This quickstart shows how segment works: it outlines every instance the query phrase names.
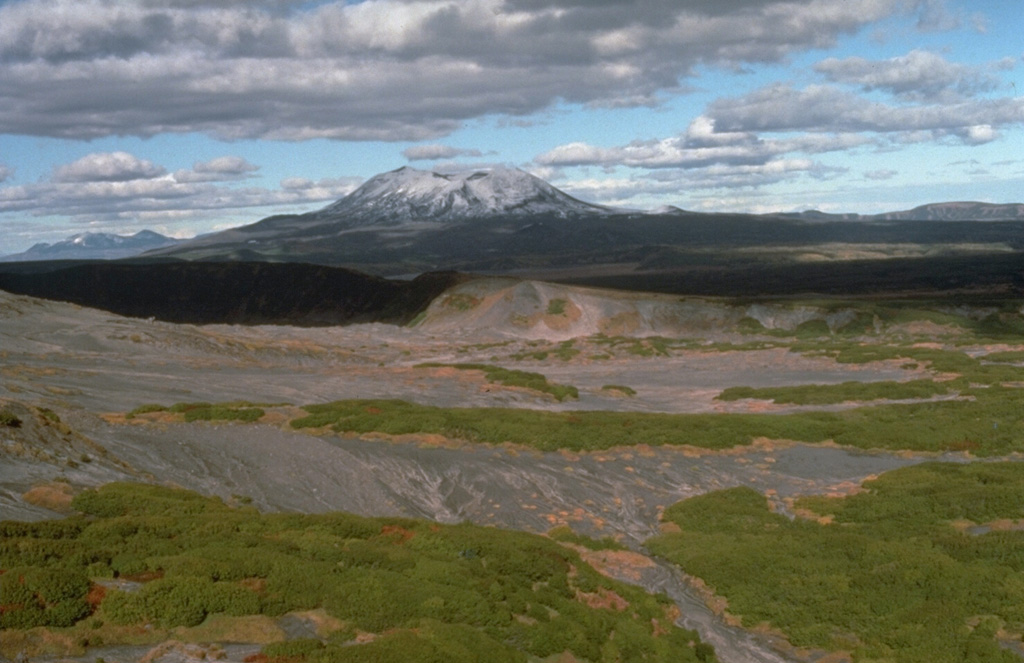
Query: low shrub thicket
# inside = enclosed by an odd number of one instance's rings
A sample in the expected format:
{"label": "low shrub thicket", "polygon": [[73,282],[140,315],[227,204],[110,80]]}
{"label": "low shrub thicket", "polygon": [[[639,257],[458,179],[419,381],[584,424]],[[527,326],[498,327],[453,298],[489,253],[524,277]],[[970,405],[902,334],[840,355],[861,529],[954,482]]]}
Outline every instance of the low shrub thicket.
{"label": "low shrub thicket", "polygon": [[431,433],[474,442],[499,444],[509,442],[546,450],[601,450],[617,446],[650,445],[691,445],[715,450],[745,445],[760,437],[818,443],[830,440],[842,445],[867,449],[905,449],[925,451],[969,451],[977,455],[997,455],[1024,450],[1024,420],[1019,416],[1021,389],[995,386],[971,391],[972,400],[931,401],[922,403],[877,405],[838,412],[805,412],[790,414],[675,414],[587,411],[557,412],[491,408],[440,408],[393,400],[349,400],[303,407],[308,414],[289,423],[295,429],[329,427],[340,433],[379,432],[389,434]]}
{"label": "low shrub thicket", "polygon": [[578,398],[578,389],[574,386],[549,383],[544,375],[537,373],[504,368],[492,365],[471,363],[456,364],[423,363],[420,367],[449,367],[461,370],[478,370],[483,372],[486,379],[490,382],[507,386],[525,388],[551,395],[560,402],[568,398]]}
{"label": "low shrub thicket", "polygon": [[743,399],[759,399],[772,401],[778,404],[823,405],[857,401],[915,399],[926,399],[938,395],[946,395],[958,389],[966,389],[968,385],[962,380],[941,382],[925,379],[902,382],[889,381],[871,382],[844,382],[840,384],[819,384],[764,388],[732,387],[723,390],[716,398],[723,401],[733,401]]}
{"label": "low shrub thicket", "polygon": [[804,518],[791,519],[771,511],[764,496],[748,488],[736,488],[688,499],[667,509],[663,517],[679,527],[678,533],[664,534],[647,542],[651,550],[706,581],[750,627],[765,622],[784,631],[797,646],[852,651],[854,661],[896,660],[908,663],[943,663],[1017,661],[1017,656],[1001,648],[994,636],[1000,627],[1019,634],[1024,628],[1024,531],[997,531],[976,535],[952,527],[955,521],[986,523],[997,519],[1024,519],[1019,487],[1024,485],[1024,463],[932,464],[893,471],[865,484],[867,491],[845,498],[805,497],[795,505],[831,519],[831,525]]}
{"label": "low shrub thicket", "polygon": [[[577,660],[711,661],[693,633],[676,627],[664,599],[601,576],[569,548],[542,536],[466,525],[442,526],[430,522],[396,518],[363,518],[347,514],[261,514],[182,490],[134,484],[110,484],[78,495],[72,504],[84,513],[61,523],[1,523],[0,580],[4,594],[3,628],[21,629],[40,625],[67,626],[90,614],[93,605],[83,600],[91,585],[82,568],[95,576],[122,576],[144,583],[135,591],[108,590],[93,620],[120,626],[150,626],[155,629],[196,626],[212,615],[279,615],[292,611],[322,609],[342,624],[334,637],[269,645],[265,655],[295,662],[367,660],[523,661],[567,653]],[[624,604],[594,608],[586,597],[613,594],[623,598]],[[379,634],[370,644],[355,645],[352,639],[359,631]],[[130,631],[104,631],[105,645],[114,644],[109,636]]]}

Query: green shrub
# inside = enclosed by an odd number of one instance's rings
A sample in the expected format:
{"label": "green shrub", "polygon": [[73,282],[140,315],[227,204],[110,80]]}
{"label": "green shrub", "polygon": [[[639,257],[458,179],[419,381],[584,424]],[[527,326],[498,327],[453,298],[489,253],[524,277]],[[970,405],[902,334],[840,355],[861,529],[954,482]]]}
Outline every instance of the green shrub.
{"label": "green shrub", "polygon": [[13,567],[7,569],[0,577],[0,593],[4,607],[0,614],[0,624],[4,628],[31,628],[37,626],[67,627],[90,614],[91,609],[84,599],[90,588],[90,580],[81,570],[74,568]]}
{"label": "green shrub", "polygon": [[219,406],[193,408],[184,412],[184,418],[186,422],[201,421],[228,421],[255,422],[264,416],[265,412],[262,408],[235,408]]}
{"label": "green shrub", "polygon": [[151,403],[147,403],[139,406],[130,411],[125,416],[130,419],[138,415],[143,414],[157,412],[162,412],[169,411],[167,407],[159,404]]}
{"label": "green shrub", "polygon": [[[665,622],[665,601],[601,576],[572,550],[548,538],[469,525],[448,526],[402,518],[367,519],[349,514],[261,514],[253,510],[233,510],[219,500],[163,487],[111,484],[87,493],[78,503],[91,514],[56,526],[53,522],[4,525],[3,532],[14,538],[2,541],[5,566],[9,571],[0,575],[5,604],[1,619],[4,628],[68,625],[89,614],[81,595],[90,585],[82,570],[87,566],[125,572],[146,571],[132,579],[143,584],[133,591],[109,590],[98,617],[109,625],[150,626],[157,632],[179,626],[195,626],[210,615],[280,615],[290,611],[322,609],[345,623],[339,634],[322,644],[315,639],[267,647],[266,655],[305,661],[368,660],[525,660],[568,650],[579,659],[603,655],[611,650],[655,652],[650,660],[697,661],[694,634]],[[622,611],[589,607],[579,592],[617,592],[630,606]],[[7,551],[18,551],[21,560],[36,560],[40,566],[6,567]],[[375,642],[359,645],[349,642],[358,630],[378,633]],[[99,641],[91,623],[79,644],[91,647]],[[106,645],[134,629],[104,630]],[[584,546],[587,541],[568,532],[563,538]],[[536,618],[530,625],[516,616]]]}
{"label": "green shrub", "polygon": [[463,370],[478,370],[484,372],[486,379],[490,382],[512,387],[520,387],[552,395],[557,401],[562,401],[568,398],[578,398],[578,389],[573,386],[549,383],[544,375],[536,373],[504,368],[492,365],[471,363],[459,364],[447,364],[426,363],[418,365],[422,367],[440,367],[445,366]]}
{"label": "green shrub", "polygon": [[549,300],[546,312],[549,315],[564,315],[565,313],[568,302],[564,299],[557,298]]}
{"label": "green shrub", "polygon": [[637,393],[637,391],[629,386],[612,384],[608,384],[601,387],[602,390],[609,391],[613,391],[618,392],[627,396],[635,396]]}
{"label": "green shrub", "polygon": [[304,658],[321,651],[325,648],[325,644],[319,640],[311,638],[303,638],[283,642],[271,643],[264,646],[262,651],[267,657],[288,659],[293,658]]}
{"label": "green shrub", "polygon": [[[773,513],[764,496],[749,488],[730,489],[687,499],[667,509],[663,517],[679,526],[679,532],[657,536],[645,545],[709,584],[749,626],[765,622],[787,634],[795,646],[853,651],[853,661],[884,659],[912,663],[952,663],[966,660],[1011,661],[1016,657],[1001,649],[994,636],[999,624],[1019,624],[1024,617],[1024,532],[995,532],[974,537],[950,526],[956,519],[980,523],[1024,517],[1019,488],[1024,484],[1024,462],[967,464],[929,463],[890,472],[864,484],[865,491],[845,498],[812,497],[799,499],[795,506],[832,518],[832,525]],[[989,615],[973,631],[965,626],[978,615]]]}
{"label": "green shrub", "polygon": [[0,411],[0,426],[11,428],[19,428],[22,424],[22,420],[12,411],[5,409]]}
{"label": "green shrub", "polygon": [[967,385],[957,381],[937,382],[933,380],[922,379],[904,382],[887,381],[877,382],[858,382],[852,381],[839,384],[821,384],[763,388],[739,387],[731,387],[722,391],[715,399],[725,401],[733,401],[741,399],[757,399],[770,400],[778,404],[823,405],[855,401],[915,399],[926,399],[938,395],[945,395],[958,388],[963,388]]}
{"label": "green shrub", "polygon": [[208,408],[212,406],[210,403],[204,402],[183,402],[172,405],[169,409],[170,412],[177,413],[184,413],[192,410]]}

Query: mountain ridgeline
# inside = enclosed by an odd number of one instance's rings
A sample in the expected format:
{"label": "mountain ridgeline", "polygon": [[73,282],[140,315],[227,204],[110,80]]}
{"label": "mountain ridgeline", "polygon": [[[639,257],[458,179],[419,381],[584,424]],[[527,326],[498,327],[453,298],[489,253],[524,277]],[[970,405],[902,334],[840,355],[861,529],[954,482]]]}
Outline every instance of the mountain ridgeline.
{"label": "mountain ridgeline", "polygon": [[[372,177],[351,194],[319,210],[305,214],[273,216],[249,225],[207,235],[116,262],[7,262],[0,266],[0,288],[11,292],[77,303],[126,315],[177,322],[322,325],[377,321],[401,323],[413,318],[447,287],[468,278],[460,274],[503,275],[583,286],[701,296],[784,297],[792,295],[985,298],[1007,299],[1024,297],[1024,206],[975,203],[942,203],[874,217],[807,212],[793,215],[705,214],[668,207],[647,213],[584,203],[524,171],[502,168],[443,174],[404,168]],[[78,244],[100,241],[86,236]]]}
{"label": "mountain ridgeline", "polygon": [[[150,253],[193,260],[291,261],[343,266],[383,276],[405,275],[440,270],[516,275],[625,288],[643,287],[686,294],[689,283],[705,283],[699,293],[744,294],[737,282],[764,281],[784,294],[809,288],[807,264],[842,262],[846,271],[855,270],[854,281],[876,284],[897,262],[912,263],[895,270],[923,275],[915,289],[945,289],[940,273],[950,269],[950,258],[984,266],[986,274],[996,269],[1000,274],[986,278],[985,289],[1015,289],[1021,273],[1019,257],[1024,249],[1024,206],[951,203],[928,205],[910,211],[870,216],[824,214],[817,211],[786,215],[714,214],[690,212],[669,206],[647,213],[585,203],[520,170],[501,168],[447,174],[404,168],[375,176],[345,198],[307,214],[273,216],[250,225],[223,231]],[[900,289],[892,279],[883,289]]]}
{"label": "mountain ridgeline", "polygon": [[37,243],[22,253],[0,256],[0,262],[63,260],[117,259],[131,257],[152,250],[173,246],[181,241],[149,230],[143,230],[131,235],[119,235],[108,233],[89,232],[79,233],[59,242],[51,243]]}

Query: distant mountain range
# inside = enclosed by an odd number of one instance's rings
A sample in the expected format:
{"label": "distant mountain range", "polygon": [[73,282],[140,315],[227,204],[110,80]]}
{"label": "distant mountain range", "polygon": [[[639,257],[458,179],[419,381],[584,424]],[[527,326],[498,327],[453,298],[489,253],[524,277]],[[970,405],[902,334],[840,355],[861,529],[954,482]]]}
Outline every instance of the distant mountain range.
{"label": "distant mountain range", "polygon": [[811,255],[810,247],[824,245],[871,245],[875,255],[879,246],[916,246],[914,255],[948,255],[964,252],[1024,252],[1024,204],[995,205],[977,202],[951,202],[926,205],[911,210],[872,215],[834,214],[817,211],[768,215],[692,212],[669,206],[645,212],[595,205],[577,199],[519,169],[493,168],[453,173],[430,172],[407,167],[373,176],[351,194],[319,210],[303,214],[271,216],[255,223],[186,240],[174,240],[147,230],[130,237],[87,232],[54,244],[37,244],[24,253],[0,259],[8,262],[139,257],[195,260],[298,262],[347,267],[382,276],[410,275],[439,270],[545,275],[552,270],[592,270],[645,271],[701,267],[727,270],[748,265],[753,261],[777,260],[783,251]]}
{"label": "distant mountain range", "polygon": [[[130,315],[200,323],[215,322],[322,324],[377,320],[406,320],[461,273],[494,274],[626,290],[714,296],[786,296],[795,294],[915,296],[967,293],[969,297],[1020,297],[1024,292],[1024,206],[962,202],[927,205],[907,211],[867,216],[809,212],[773,215],[696,213],[669,206],[645,213],[585,203],[524,172],[502,168],[447,174],[405,168],[373,177],[347,197],[311,213],[273,216],[252,224],[179,242],[145,230],[132,238],[88,233],[51,245],[40,244],[0,266],[0,289],[80,303]],[[125,257],[133,260],[70,265],[53,261]],[[398,276],[409,288],[378,278]],[[137,256],[151,244],[167,244]]]}
{"label": "distant mountain range", "polygon": [[107,233],[99,233],[87,232],[74,235],[65,240],[54,243],[37,243],[22,253],[0,257],[0,262],[67,260],[113,259],[132,257],[148,251],[172,246],[182,241],[165,236],[149,230],[143,230],[133,235],[125,236]]}
{"label": "distant mountain range", "polygon": [[890,212],[871,215],[864,215],[847,213],[833,214],[813,210],[799,213],[780,215],[785,217],[816,221],[1020,221],[1024,220],[1024,204],[1017,203],[1007,204],[996,204],[968,201],[957,201],[922,205],[909,210]]}
{"label": "distant mountain range", "polygon": [[[810,212],[770,215],[697,213],[669,206],[645,212],[600,206],[581,201],[520,169],[496,168],[453,173],[429,172],[406,167],[373,177],[349,195],[321,209],[305,214],[272,216],[252,224],[214,233],[145,254],[194,260],[277,261],[304,262],[348,267],[383,276],[408,275],[437,270],[532,274],[555,269],[595,269],[601,265],[618,265],[617,269],[661,269],[700,264],[722,268],[750,263],[757,251],[824,244],[964,245],[997,247],[1000,251],[1024,249],[1024,205],[990,205],[982,203],[943,203],[923,206],[910,211],[876,215],[845,215]],[[1017,222],[1006,224],[976,223],[995,220]]]}

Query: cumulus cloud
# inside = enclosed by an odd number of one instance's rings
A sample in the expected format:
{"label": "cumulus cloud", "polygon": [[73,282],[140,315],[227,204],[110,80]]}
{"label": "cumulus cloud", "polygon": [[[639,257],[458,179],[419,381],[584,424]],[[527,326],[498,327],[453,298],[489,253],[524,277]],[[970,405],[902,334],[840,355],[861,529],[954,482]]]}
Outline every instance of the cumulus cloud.
{"label": "cumulus cloud", "polygon": [[[825,75],[830,81],[856,85],[867,91],[882,90],[904,99],[913,100],[965,97],[991,91],[997,87],[999,81],[985,68],[952,63],[939,55],[928,51],[914,50],[906,55],[876,62],[858,56],[843,59],[829,58],[817,64],[815,70]],[[1004,63],[996,63],[995,68],[1002,68]]]}
{"label": "cumulus cloud", "polygon": [[966,142],[975,143],[993,139],[998,126],[1024,124],[1024,98],[968,99],[956,103],[901,105],[873,101],[834,86],[813,85],[799,90],[787,84],[776,84],[762,88],[742,97],[717,100],[708,106],[707,114],[714,119],[715,126],[727,131],[783,132],[796,131],[845,133],[871,132],[884,134],[898,132],[923,132],[932,138],[951,135],[959,136]]}
{"label": "cumulus cloud", "polygon": [[286,178],[280,182],[283,190],[303,196],[311,200],[334,200],[349,194],[363,182],[362,178],[354,177],[343,177],[339,178],[324,178],[316,180],[305,178]]}
{"label": "cumulus cloud", "polygon": [[191,170],[179,170],[174,173],[174,178],[178,183],[197,182],[221,182],[239,180],[252,176],[259,168],[241,157],[233,156],[226,156],[216,158],[207,162],[196,162]]}
{"label": "cumulus cloud", "polygon": [[172,232],[181,223],[193,223],[200,220],[207,226],[215,219],[238,218],[238,224],[257,221],[258,208],[286,209],[296,212],[307,211],[318,203],[333,201],[352,191],[361,181],[357,178],[326,179],[317,181],[287,179],[278,190],[252,186],[238,186],[237,182],[259,168],[240,157],[223,157],[195,164],[192,170],[168,176],[165,168],[125,152],[90,154],[76,161],[56,168],[49,179],[25,185],[0,187],[0,213],[19,213],[23,216],[62,217],[74,224],[116,224],[118,228],[133,227],[139,229],[159,220],[164,229]]}
{"label": "cumulus cloud", "polygon": [[3,164],[0,164],[0,184],[10,178],[13,174],[13,169]]}
{"label": "cumulus cloud", "polygon": [[126,152],[113,152],[111,153],[94,153],[87,155],[72,163],[61,166],[55,169],[53,176],[54,182],[127,182],[133,180],[150,179],[162,176],[166,173],[165,169],[148,161],[140,159]]}
{"label": "cumulus cloud", "polygon": [[699,169],[666,169],[627,178],[587,178],[573,179],[558,183],[559,187],[578,198],[610,205],[627,206],[635,205],[633,201],[647,199],[677,199],[682,191],[691,197],[702,191],[735,191],[743,189],[750,190],[799,177],[810,177],[816,179],[827,179],[844,174],[846,170],[822,165],[808,159],[778,159],[765,164],[747,165],[721,164]]}
{"label": "cumulus cloud", "polygon": [[718,165],[765,165],[782,155],[795,152],[814,154],[849,149],[873,142],[871,138],[854,134],[812,135],[798,136],[781,139],[763,139],[755,133],[747,131],[716,131],[714,120],[703,115],[695,119],[683,134],[665,139],[633,142],[624,146],[603,148],[580,142],[562,145],[535,157],[535,164],[548,167],[595,166],[615,167],[620,166],[649,169],[668,168],[698,169]]}
{"label": "cumulus cloud", "polygon": [[0,5],[0,132],[89,139],[109,135],[152,135],[169,132],[204,132],[221,138],[431,140],[448,134],[467,119],[488,116],[520,117],[561,101],[604,106],[655,104],[666,91],[676,91],[698,65],[741,67],[748,63],[777,62],[802,49],[827,47],[868,24],[902,12],[933,8],[931,0],[734,0],[679,3],[659,0],[644,3],[510,0],[369,0],[360,3],[226,2],[191,0],[122,3],[111,0],[23,0]]}
{"label": "cumulus cloud", "polygon": [[484,155],[481,151],[474,149],[462,149],[439,144],[413,146],[404,150],[402,153],[405,158],[410,161],[449,159],[468,156],[469,157],[480,157]]}
{"label": "cumulus cloud", "polygon": [[[982,67],[961,66],[927,51],[915,51],[883,62],[855,58],[822,60],[814,69],[830,82],[800,88],[788,83],[771,84],[739,97],[716,99],[680,135],[607,147],[579,141],[560,145],[533,158],[536,167],[559,173],[568,168],[600,167],[610,174],[627,167],[638,174],[627,180],[615,179],[614,198],[657,195],[665,178],[688,190],[754,188],[804,177],[828,179],[846,171],[815,161],[815,155],[867,146],[879,151],[897,150],[920,142],[940,142],[971,146],[997,141],[1003,129],[1024,124],[1024,98],[983,96],[997,88],[991,71],[1013,66],[1002,60]],[[580,195],[609,193],[585,179],[565,185]],[[897,174],[887,170],[865,172],[866,179],[889,179]],[[862,92],[883,92],[869,97]]]}
{"label": "cumulus cloud", "polygon": [[949,11],[945,4],[942,0],[925,0],[922,5],[917,24],[918,29],[924,32],[932,32],[947,31],[955,29],[961,25],[961,19]]}

